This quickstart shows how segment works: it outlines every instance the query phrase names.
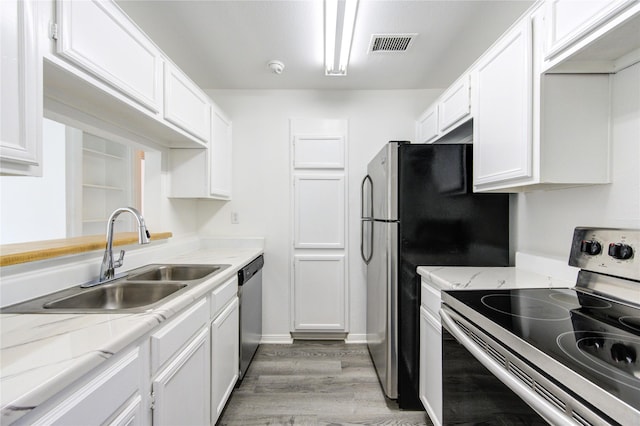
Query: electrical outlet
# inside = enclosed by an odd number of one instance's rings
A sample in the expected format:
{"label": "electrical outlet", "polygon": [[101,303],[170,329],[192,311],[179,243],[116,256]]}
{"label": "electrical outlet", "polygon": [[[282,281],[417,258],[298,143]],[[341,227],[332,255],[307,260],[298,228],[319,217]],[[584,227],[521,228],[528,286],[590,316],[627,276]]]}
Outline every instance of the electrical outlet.
{"label": "electrical outlet", "polygon": [[239,217],[238,212],[232,212],[231,215],[231,223],[234,224],[238,224],[239,222]]}

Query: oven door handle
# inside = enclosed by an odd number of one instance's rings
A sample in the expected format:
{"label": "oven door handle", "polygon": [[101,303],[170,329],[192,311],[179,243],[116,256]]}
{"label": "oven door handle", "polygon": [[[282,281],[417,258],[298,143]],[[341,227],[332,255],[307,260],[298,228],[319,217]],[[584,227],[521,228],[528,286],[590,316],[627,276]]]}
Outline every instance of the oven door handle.
{"label": "oven door handle", "polygon": [[554,425],[566,425],[575,426],[577,423],[568,418],[566,415],[539,396],[530,388],[514,377],[484,351],[456,325],[453,319],[459,317],[456,313],[443,306],[440,311],[440,315],[443,327],[452,334],[455,339],[461,344],[482,364],[503,383],[508,387],[537,412],[548,422]]}

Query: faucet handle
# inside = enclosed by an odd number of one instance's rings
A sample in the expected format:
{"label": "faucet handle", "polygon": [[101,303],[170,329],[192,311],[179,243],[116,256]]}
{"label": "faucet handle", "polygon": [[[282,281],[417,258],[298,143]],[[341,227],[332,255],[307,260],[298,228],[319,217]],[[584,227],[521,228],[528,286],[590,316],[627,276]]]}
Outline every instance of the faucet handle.
{"label": "faucet handle", "polygon": [[125,250],[121,250],[120,253],[119,257],[116,261],[115,260],[113,265],[114,269],[122,266],[125,253]]}

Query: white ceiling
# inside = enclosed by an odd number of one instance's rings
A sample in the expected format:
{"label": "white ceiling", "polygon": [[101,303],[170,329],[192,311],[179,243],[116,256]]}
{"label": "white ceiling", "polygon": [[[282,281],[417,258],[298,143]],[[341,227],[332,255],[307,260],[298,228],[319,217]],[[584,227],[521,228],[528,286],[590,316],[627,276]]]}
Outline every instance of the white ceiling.
{"label": "white ceiling", "polygon": [[[192,1],[118,0],[119,5],[156,43],[172,60],[200,86],[206,89],[416,89],[445,88],[478,58],[533,2],[524,0],[474,1],[443,0],[359,0],[350,64],[347,77],[328,77],[324,75],[323,60],[322,0],[208,0]],[[407,53],[367,53],[372,33],[419,33]],[[274,58],[286,64],[282,75],[272,74],[266,63]]]}

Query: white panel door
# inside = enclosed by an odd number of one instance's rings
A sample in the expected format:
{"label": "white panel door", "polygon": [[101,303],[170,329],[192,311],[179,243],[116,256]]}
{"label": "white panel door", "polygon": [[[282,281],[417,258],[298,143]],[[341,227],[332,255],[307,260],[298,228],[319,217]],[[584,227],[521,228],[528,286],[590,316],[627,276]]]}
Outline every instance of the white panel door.
{"label": "white panel door", "polygon": [[211,424],[215,424],[223,410],[239,376],[239,302],[237,297],[212,323],[211,328],[211,411]]}
{"label": "white panel door", "polygon": [[58,53],[62,56],[111,85],[156,113],[160,110],[162,95],[162,60],[160,51],[152,43],[114,2],[89,0],[85,1],[57,1],[60,30],[58,41]]}
{"label": "white panel door", "polygon": [[0,165],[0,174],[9,174],[39,176],[41,172],[42,107],[43,103],[42,74],[37,39],[37,2],[2,0],[0,4]]}
{"label": "white panel door", "polygon": [[164,116],[166,120],[174,124],[187,132],[208,143],[210,139],[211,129],[210,125],[211,121],[211,105],[207,96],[177,68],[166,61],[165,65],[164,84],[165,95],[164,98]]}
{"label": "white panel door", "polygon": [[442,357],[441,324],[424,307],[420,307],[420,363],[419,396],[424,406],[434,425],[438,426],[442,425]]}
{"label": "white panel door", "polygon": [[301,136],[296,136],[294,142],[294,168],[298,169],[309,168],[329,168],[344,169],[345,155],[344,138],[327,136],[325,137]]}
{"label": "white panel door", "polygon": [[294,255],[294,329],[299,330],[321,330],[330,331],[335,330],[344,331],[345,327],[345,255]]}
{"label": "white panel door", "polygon": [[502,38],[491,50],[486,53],[476,68],[474,126],[474,184],[478,185],[509,180],[527,178],[532,176],[532,52],[531,23],[526,19]]}
{"label": "white panel door", "polygon": [[439,135],[438,126],[438,105],[436,104],[431,108],[427,111],[424,114],[419,120],[418,125],[418,133],[419,131],[418,140],[419,143],[427,143],[431,142],[436,139]]}
{"label": "white panel door", "polygon": [[152,421],[154,425],[171,425],[196,426],[210,424],[210,365],[209,328],[205,327],[194,338],[160,374],[153,380],[152,389],[154,400],[154,407]]}
{"label": "white panel door", "polygon": [[546,26],[546,51],[545,60],[553,57],[586,35],[621,10],[633,4],[631,0],[548,0],[545,20]]}
{"label": "white panel door", "polygon": [[442,97],[439,106],[439,132],[445,132],[455,127],[454,125],[463,123],[464,119],[470,116],[470,106],[469,75],[466,75],[451,87],[447,91]]}
{"label": "white panel door", "polygon": [[214,107],[212,110],[212,134],[210,148],[210,192],[211,196],[224,199],[230,199],[232,190],[232,122]]}
{"label": "white panel door", "polygon": [[344,248],[345,240],[345,183],[343,175],[333,175],[320,174],[316,175],[298,175],[294,177],[295,192],[294,197],[294,248]]}

